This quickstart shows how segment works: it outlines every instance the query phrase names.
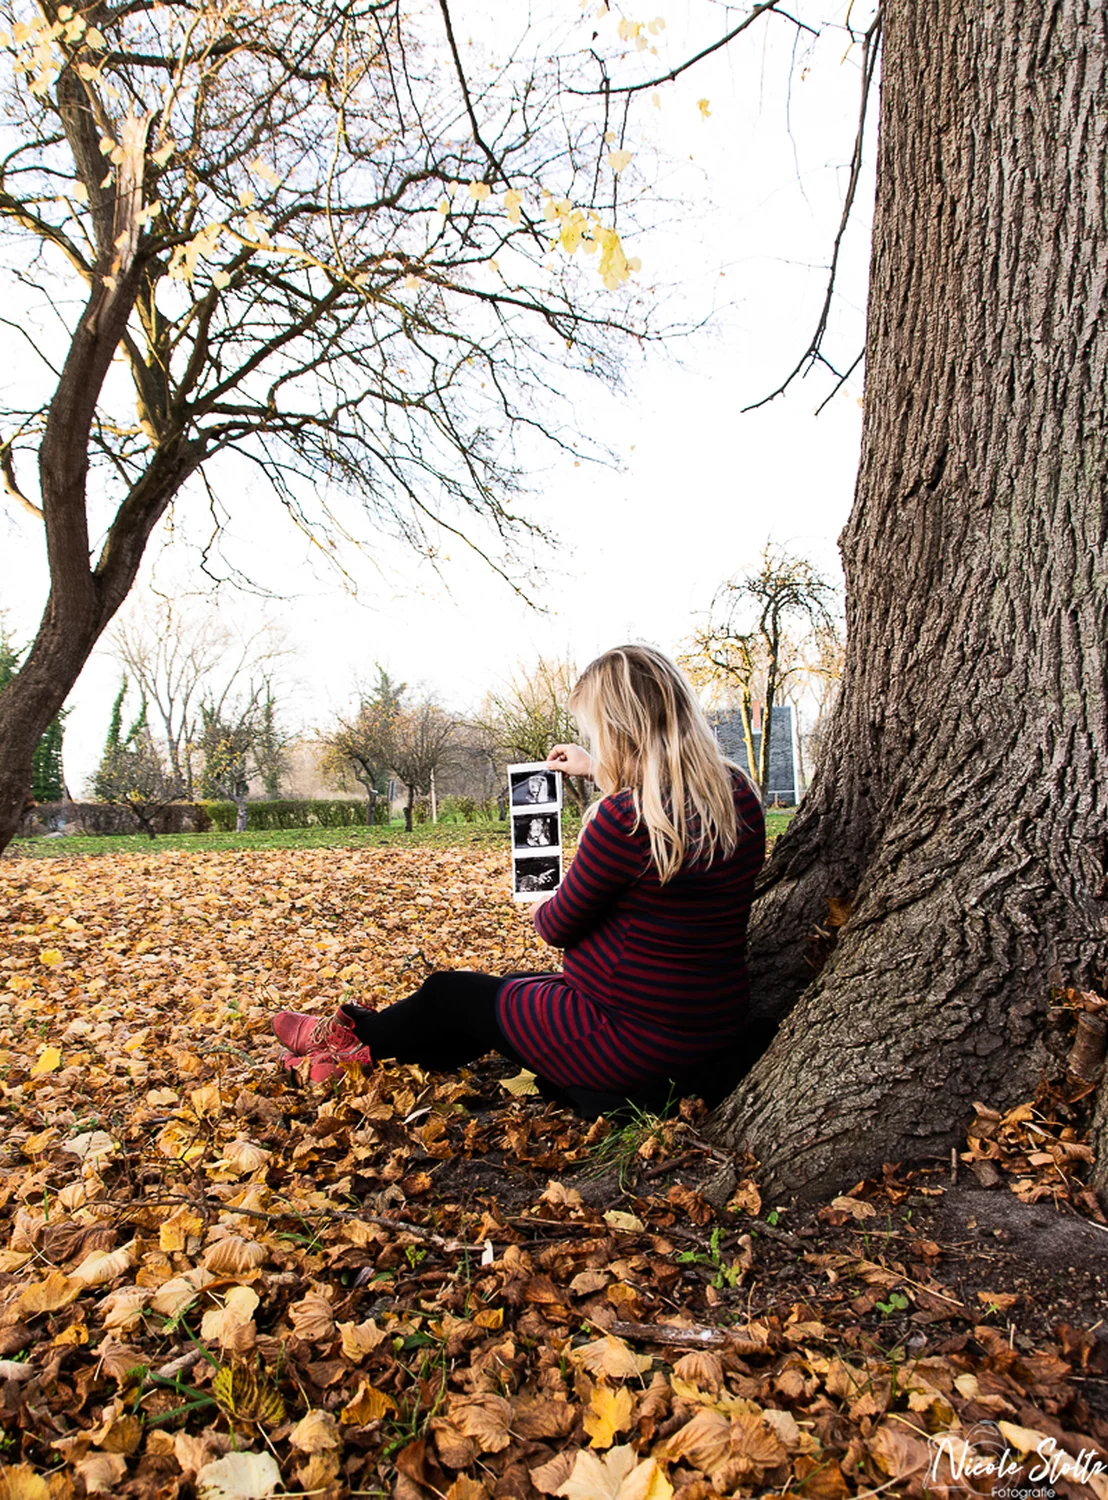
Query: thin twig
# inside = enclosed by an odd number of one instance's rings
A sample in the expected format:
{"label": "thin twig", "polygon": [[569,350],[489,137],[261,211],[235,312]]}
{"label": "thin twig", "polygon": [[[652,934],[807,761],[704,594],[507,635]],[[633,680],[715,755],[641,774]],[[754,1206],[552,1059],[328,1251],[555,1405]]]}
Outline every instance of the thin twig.
{"label": "thin twig", "polygon": [[567,93],[583,96],[614,93],[629,95],[670,82],[705,58],[722,49],[749,27],[758,17],[767,12],[772,12],[791,22],[800,29],[818,37],[818,31],[795,17],[777,9],[778,0],[764,0],[757,4],[747,17],[729,32],[665,74],[646,81],[630,85],[613,87],[607,78],[601,88],[587,90],[567,89]]}
{"label": "thin twig", "polygon": [[[836,281],[841,247],[849,221],[861,172],[869,96],[878,58],[882,13],[880,8],[863,39],[861,97],[857,129],[850,164],[850,173],[839,224],[834,240],[826,290],[815,332],[806,349],[791,371],[776,389],[760,399],[742,408],[743,412],[755,410],[767,404],[783,393],[802,370],[818,361],[828,363],[821,353],[822,341],[826,332]],[[848,376],[840,376],[839,385],[843,383]]]}

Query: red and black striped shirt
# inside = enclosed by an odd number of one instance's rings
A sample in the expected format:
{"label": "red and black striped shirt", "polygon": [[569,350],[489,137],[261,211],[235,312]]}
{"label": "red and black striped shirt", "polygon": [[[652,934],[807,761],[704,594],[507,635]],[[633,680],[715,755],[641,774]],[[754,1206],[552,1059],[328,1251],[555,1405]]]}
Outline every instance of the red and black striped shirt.
{"label": "red and black striped shirt", "polygon": [[662,886],[653,865],[645,824],[636,829],[632,796],[627,790],[604,798],[581,834],[575,856],[557,893],[535,911],[535,926],[545,942],[564,949],[563,974],[506,981],[497,994],[497,1019],[507,1038],[535,1073],[560,1085],[621,1092],[670,1076],[673,1069],[695,1064],[739,1037],[749,997],[745,938],[755,879],[765,856],[764,815],[757,794],[743,775],[732,773],[740,841],[731,857],[689,865]]}

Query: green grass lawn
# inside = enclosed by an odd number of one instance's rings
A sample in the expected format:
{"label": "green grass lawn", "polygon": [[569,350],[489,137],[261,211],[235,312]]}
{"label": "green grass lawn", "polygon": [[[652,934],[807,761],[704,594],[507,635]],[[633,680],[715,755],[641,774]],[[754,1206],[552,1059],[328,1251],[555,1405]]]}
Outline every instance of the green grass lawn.
{"label": "green grass lawn", "polygon": [[[507,841],[505,822],[418,824],[410,835],[405,833],[402,821],[379,827],[332,829],[315,828],[253,832],[161,835],[152,841],[144,835],[80,836],[18,840],[9,845],[5,858],[58,858],[105,854],[166,852],[174,850],[222,851],[335,847],[411,847],[418,844],[437,846],[463,845],[498,846]],[[793,815],[792,811],[766,813],[767,833],[770,841],[784,831]]]}

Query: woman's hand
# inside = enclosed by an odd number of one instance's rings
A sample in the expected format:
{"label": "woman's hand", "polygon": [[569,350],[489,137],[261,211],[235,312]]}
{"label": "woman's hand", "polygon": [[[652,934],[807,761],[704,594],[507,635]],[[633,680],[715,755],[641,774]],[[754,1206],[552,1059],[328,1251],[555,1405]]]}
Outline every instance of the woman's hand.
{"label": "woman's hand", "polygon": [[547,764],[553,769],[557,769],[570,776],[593,777],[593,763],[590,755],[582,748],[576,745],[557,744],[549,752]]}
{"label": "woman's hand", "polygon": [[548,892],[533,901],[520,905],[519,912],[520,920],[533,926],[536,910],[552,898],[555,892]]}

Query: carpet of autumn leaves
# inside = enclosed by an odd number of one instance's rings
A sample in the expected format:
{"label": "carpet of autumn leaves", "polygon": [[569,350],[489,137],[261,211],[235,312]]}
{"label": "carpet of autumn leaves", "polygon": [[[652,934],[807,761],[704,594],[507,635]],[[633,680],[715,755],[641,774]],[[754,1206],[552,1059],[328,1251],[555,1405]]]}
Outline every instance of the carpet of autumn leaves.
{"label": "carpet of autumn leaves", "polygon": [[[1052,1439],[1056,1493],[1108,1497],[1108,1484],[1087,1457],[1108,1454],[1108,1421],[1086,1399],[1108,1368],[1097,1330],[1064,1325],[1032,1347],[1004,1319],[1018,1295],[997,1288],[969,1307],[939,1276],[943,1247],[903,1224],[873,1244],[868,1233],[909,1191],[894,1170],[825,1206],[815,1227],[790,1232],[761,1203],[755,1163],[715,1150],[697,1135],[698,1106],[635,1134],[584,1122],[524,1093],[508,1068],[487,1062],[457,1077],[387,1066],[305,1090],[278,1069],[268,1016],[280,1005],[325,1013],[348,992],[370,1005],[407,994],[433,967],[538,968],[551,962],[507,896],[505,860],[497,850],[419,848],[25,859],[0,865],[0,1072],[5,1120],[0,1170],[0,1500],[97,1495],[217,1500],[277,1493],[460,1500],[669,1500],[769,1494],[831,1500],[857,1495],[992,1493],[996,1473],[953,1472],[983,1433],[1018,1458]],[[1073,1127],[1029,1106],[1006,1117],[983,1109],[964,1159],[1010,1175],[1031,1200],[1036,1170],[1078,1158]],[[937,1467],[928,1435],[951,1434]]]}

